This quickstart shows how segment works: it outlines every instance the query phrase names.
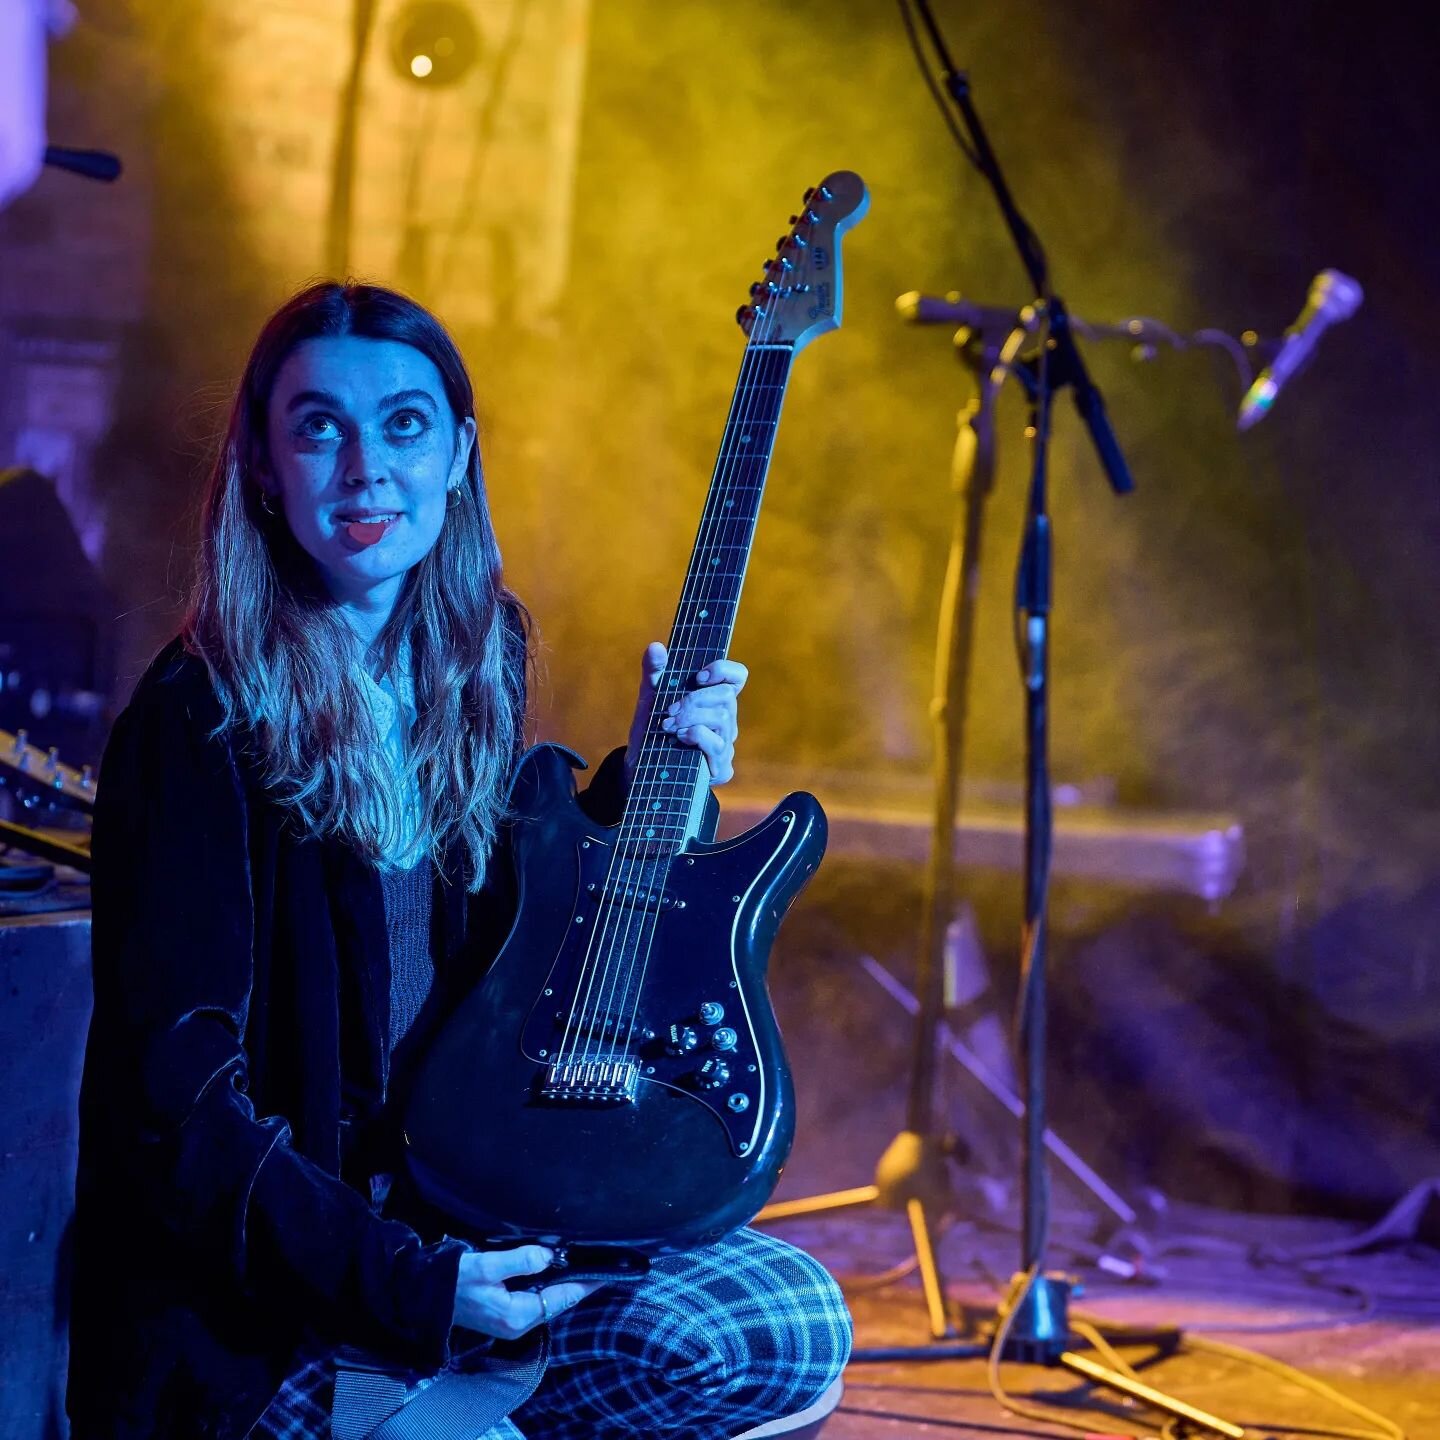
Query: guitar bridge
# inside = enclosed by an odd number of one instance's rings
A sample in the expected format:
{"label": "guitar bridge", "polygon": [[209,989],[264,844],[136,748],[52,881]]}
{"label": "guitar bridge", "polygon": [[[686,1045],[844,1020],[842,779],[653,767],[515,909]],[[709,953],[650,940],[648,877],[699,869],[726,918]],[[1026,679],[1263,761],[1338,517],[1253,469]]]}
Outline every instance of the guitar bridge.
{"label": "guitar bridge", "polygon": [[639,1077],[639,1063],[627,1057],[603,1056],[587,1060],[556,1060],[549,1065],[541,1091],[541,1098],[584,1103],[625,1103],[634,1101]]}

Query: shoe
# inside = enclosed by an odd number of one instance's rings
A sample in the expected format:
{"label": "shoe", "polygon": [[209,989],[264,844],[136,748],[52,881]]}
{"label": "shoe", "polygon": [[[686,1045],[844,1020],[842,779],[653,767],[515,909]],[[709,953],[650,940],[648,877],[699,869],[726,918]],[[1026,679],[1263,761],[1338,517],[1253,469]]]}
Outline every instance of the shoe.
{"label": "shoe", "polygon": [[826,1420],[839,1405],[843,1395],[843,1377],[837,1377],[828,1389],[814,1402],[803,1411],[768,1422],[740,1433],[732,1440],[768,1440],[772,1437],[783,1437],[787,1440],[806,1440],[819,1435]]}

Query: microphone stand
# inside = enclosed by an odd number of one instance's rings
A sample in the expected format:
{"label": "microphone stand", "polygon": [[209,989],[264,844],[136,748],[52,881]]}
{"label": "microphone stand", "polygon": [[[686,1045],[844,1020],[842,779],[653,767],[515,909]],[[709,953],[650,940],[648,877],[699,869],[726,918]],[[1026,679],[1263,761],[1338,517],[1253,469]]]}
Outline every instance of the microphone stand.
{"label": "microphone stand", "polygon": [[[1036,297],[1034,312],[1043,325],[1039,350],[1023,367],[1031,397],[1032,468],[1026,521],[1016,586],[1026,704],[1025,912],[1017,1021],[1022,1053],[1022,1150],[1023,1196],[1021,1266],[998,1312],[991,1357],[1060,1367],[1202,1427],[1242,1440],[1243,1430],[1075,1352],[1068,1316],[1070,1281],[1044,1270],[1048,1231],[1048,1177],[1045,1160],[1046,919],[1052,835],[1048,742],[1049,620],[1052,603],[1052,531],[1046,502],[1053,395],[1068,386],[1113,491],[1119,496],[1133,490],[1133,482],[1097,390],[1079,353],[1064,302],[1051,290],[1043,248],[1016,205],[971,98],[968,76],[955,68],[926,0],[913,0],[941,64],[944,83],[968,135],[975,162],[993,190]],[[933,912],[927,909],[927,945],[921,949],[920,1016],[910,1119],[929,1121],[939,978]],[[941,872],[953,869],[953,809],[944,835],[939,834],[941,812],[949,807],[940,797],[930,869],[936,892],[954,893],[941,882]],[[946,1334],[942,1293],[938,1317],[932,1301],[932,1333]],[[958,778],[942,756],[938,763],[953,798]],[[911,1211],[918,1246],[922,1236]]]}
{"label": "microphone stand", "polygon": [[[958,815],[986,503],[993,489],[997,458],[996,399],[1008,373],[1025,374],[1015,363],[1015,352],[1028,336],[1033,317],[981,306],[977,314],[966,314],[955,340],[957,357],[975,379],[975,394],[958,416],[950,473],[952,501],[950,541],[938,623],[930,714],[933,726],[934,799],[913,1007],[917,1022],[904,1128],[887,1146],[870,1185],[768,1204],[755,1218],[761,1222],[828,1213],[875,1204],[906,1213],[933,1340],[952,1341],[955,1334],[945,1305],[945,1286],[937,1256],[940,1227],[956,1201],[947,1162],[963,1158],[964,1143],[938,1125],[935,1104],[937,1045],[945,1013],[943,982],[947,931],[955,912],[954,834]],[[1045,1131],[1044,1143],[1123,1225],[1133,1224],[1137,1213],[1052,1132]],[[960,1053],[956,1056],[992,1097],[1019,1117],[1024,1109],[984,1066],[977,1067]],[[989,1347],[964,1342],[928,1347],[921,1354],[928,1359],[983,1355]],[[911,319],[910,303],[934,304],[948,312],[954,307],[924,300],[916,294],[901,297],[896,306]]]}

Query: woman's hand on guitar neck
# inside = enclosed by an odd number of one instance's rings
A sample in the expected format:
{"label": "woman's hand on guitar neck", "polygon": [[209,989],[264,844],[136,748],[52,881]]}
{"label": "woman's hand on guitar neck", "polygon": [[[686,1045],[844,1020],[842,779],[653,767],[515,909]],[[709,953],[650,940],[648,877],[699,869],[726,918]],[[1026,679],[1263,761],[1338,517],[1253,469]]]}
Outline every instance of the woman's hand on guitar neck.
{"label": "woman's hand on guitar neck", "polygon": [[460,1258],[453,1318],[453,1324],[497,1338],[512,1339],[525,1334],[543,1321],[553,1320],[601,1287],[602,1282],[567,1281],[546,1286],[540,1292],[507,1290],[505,1280],[541,1273],[554,1259],[552,1251],[541,1245],[527,1245],[508,1250],[468,1253]]}
{"label": "woman's hand on guitar neck", "polygon": [[[663,727],[683,743],[699,748],[705,757],[713,786],[724,784],[734,776],[733,760],[738,731],[737,699],[748,678],[748,669],[738,661],[716,658],[694,676],[680,699],[667,706]],[[667,650],[661,642],[650,642],[642,656],[640,688],[625,761],[627,783],[634,771],[655,701],[656,692],[667,663]]]}

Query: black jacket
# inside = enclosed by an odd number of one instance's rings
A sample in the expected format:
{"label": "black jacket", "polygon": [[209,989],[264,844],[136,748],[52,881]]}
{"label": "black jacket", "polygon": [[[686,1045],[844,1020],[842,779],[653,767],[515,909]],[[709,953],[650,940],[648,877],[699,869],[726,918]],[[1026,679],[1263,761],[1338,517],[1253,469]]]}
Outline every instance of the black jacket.
{"label": "black jacket", "polygon": [[[262,792],[241,740],[213,735],[221,714],[204,664],[174,643],[153,663],[115,727],[103,761],[93,835],[93,967],[95,1003],[82,1086],[68,1406],[74,1440],[155,1440],[156,1436],[240,1440],[276,1391],[302,1342],[356,1343],[415,1367],[440,1367],[446,1359],[461,1242],[378,1216],[361,1192],[369,1170],[348,1142],[381,1112],[389,1089],[387,939],[378,873],[341,843],[305,838]],[[436,878],[433,944],[441,1008],[472,986],[499,948],[514,912],[512,869],[502,844],[479,894],[465,892],[457,846]],[[621,751],[613,753],[584,797],[600,820],[617,818],[624,783]]]}

